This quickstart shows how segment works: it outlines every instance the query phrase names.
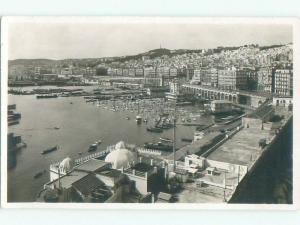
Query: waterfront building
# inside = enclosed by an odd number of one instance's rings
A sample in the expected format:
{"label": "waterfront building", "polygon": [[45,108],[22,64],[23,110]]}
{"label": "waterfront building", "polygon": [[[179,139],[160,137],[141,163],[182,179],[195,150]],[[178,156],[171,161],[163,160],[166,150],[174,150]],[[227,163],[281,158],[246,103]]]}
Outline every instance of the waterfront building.
{"label": "waterfront building", "polygon": [[153,78],[145,77],[144,80],[144,86],[147,87],[158,87],[165,86],[164,79],[163,77],[159,78]]}
{"label": "waterfront building", "polygon": [[[82,160],[79,164],[68,157],[63,160],[58,164],[50,165],[50,181],[44,185],[44,189],[38,196],[38,201],[55,202],[117,202],[149,202],[152,200],[146,197],[152,195],[150,194],[158,189],[156,180],[164,179],[164,174],[165,168],[156,166],[153,159],[138,157],[135,148],[128,148],[122,140],[114,146],[106,156],[104,161],[91,157],[87,160]],[[52,198],[48,197],[50,193]]]}
{"label": "waterfront building", "polygon": [[129,69],[127,68],[123,68],[122,71],[122,76],[126,76],[124,77],[129,76]]}
{"label": "waterfront building", "polygon": [[245,90],[247,86],[247,79],[245,71],[241,70],[236,69],[238,68],[232,67],[231,68],[223,69],[218,70],[218,87],[225,90]]}
{"label": "waterfront building", "polygon": [[166,92],[170,91],[169,90],[169,88],[163,86],[161,87],[158,86],[158,87],[153,86],[155,87],[151,87],[147,88],[147,95],[152,97],[153,98],[161,98],[165,97]]}
{"label": "waterfront building", "polygon": [[135,76],[138,77],[144,77],[144,69],[142,68],[136,68],[135,71]]}
{"label": "waterfront building", "polygon": [[47,81],[54,81],[58,79],[58,75],[56,74],[43,74],[39,75],[40,80]]}
{"label": "waterfront building", "polygon": [[123,76],[123,69],[121,68],[117,68],[117,74],[115,75],[119,76]]}
{"label": "waterfront building", "polygon": [[236,90],[236,68],[233,67],[233,68],[222,69],[218,70],[218,86],[220,89],[229,90]]}
{"label": "waterfront building", "polygon": [[291,111],[292,111],[293,103],[293,98],[290,96],[282,97],[278,96],[274,96],[273,99],[273,106],[278,106],[287,108]]}
{"label": "waterfront building", "polygon": [[191,83],[194,84],[201,84],[201,70],[197,68],[198,69],[194,69],[194,72],[193,77]]}
{"label": "waterfront building", "polygon": [[133,68],[129,68],[128,71],[128,76],[135,77],[136,75],[135,69]]}
{"label": "waterfront building", "polygon": [[157,67],[156,72],[157,72],[157,76],[167,78],[171,77],[170,76],[170,68],[168,67],[163,66],[165,67]]}
{"label": "waterfront building", "polygon": [[35,67],[34,70],[34,75],[40,75],[41,73],[41,67]]}
{"label": "waterfront building", "polygon": [[109,67],[107,70],[107,74],[110,76],[115,76],[117,74],[117,70],[114,68]]}
{"label": "waterfront building", "polygon": [[291,69],[276,69],[274,75],[274,94],[281,96],[293,96],[293,70]]}
{"label": "waterfront building", "polygon": [[274,68],[270,67],[262,67],[258,69],[257,74],[257,91],[261,92],[272,93],[272,78],[274,74],[275,71]]}
{"label": "waterfront building", "polygon": [[170,69],[170,77],[174,77],[172,78],[177,77],[178,73],[178,72],[177,68],[173,67],[171,68]]}
{"label": "waterfront building", "polygon": [[236,74],[237,80],[236,78],[237,85],[236,83],[237,89],[244,90],[257,90],[257,72],[254,68],[250,68],[244,67],[245,68],[241,68],[237,69]]}
{"label": "waterfront building", "polygon": [[210,71],[211,86],[214,87],[218,87],[218,70],[215,68],[210,68],[209,72]]}
{"label": "waterfront building", "polygon": [[189,81],[193,78],[194,73],[194,69],[193,66],[189,65],[188,65],[186,69],[186,80]]}
{"label": "waterfront building", "polygon": [[145,67],[144,70],[144,77],[147,78],[153,78],[157,77],[156,70],[155,68],[151,67]]}
{"label": "waterfront building", "polygon": [[230,101],[224,100],[216,100],[212,101],[210,105],[211,107],[211,111],[214,113],[222,113],[231,112],[232,110],[232,103]]}

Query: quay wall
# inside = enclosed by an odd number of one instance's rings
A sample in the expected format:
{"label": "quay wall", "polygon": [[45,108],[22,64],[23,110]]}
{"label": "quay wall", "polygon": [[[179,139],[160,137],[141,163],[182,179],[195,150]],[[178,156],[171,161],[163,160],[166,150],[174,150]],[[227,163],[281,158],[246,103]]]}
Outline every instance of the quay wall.
{"label": "quay wall", "polygon": [[292,164],[293,146],[292,142],[293,128],[293,118],[291,117],[281,129],[277,135],[268,146],[266,146],[263,153],[240,182],[228,203],[238,203],[257,204],[262,203],[268,204],[277,203],[292,204],[292,194],[293,190],[292,183]]}

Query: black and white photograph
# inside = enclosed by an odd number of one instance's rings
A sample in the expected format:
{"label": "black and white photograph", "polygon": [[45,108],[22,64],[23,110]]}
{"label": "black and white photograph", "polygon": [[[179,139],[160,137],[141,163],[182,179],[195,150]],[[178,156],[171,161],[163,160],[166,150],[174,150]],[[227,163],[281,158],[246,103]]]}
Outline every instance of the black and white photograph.
{"label": "black and white photograph", "polygon": [[171,205],[193,207],[243,205],[293,206],[295,193],[293,163],[293,116],[294,32],[295,24],[293,19],[218,18],[102,17],[3,17],[1,29],[2,62],[1,87],[1,171],[2,175],[1,200],[4,206],[21,204],[25,207],[38,206],[55,206],[57,202],[67,205],[114,206],[116,202],[124,208],[129,208],[135,203],[141,203],[142,207],[167,207]]}

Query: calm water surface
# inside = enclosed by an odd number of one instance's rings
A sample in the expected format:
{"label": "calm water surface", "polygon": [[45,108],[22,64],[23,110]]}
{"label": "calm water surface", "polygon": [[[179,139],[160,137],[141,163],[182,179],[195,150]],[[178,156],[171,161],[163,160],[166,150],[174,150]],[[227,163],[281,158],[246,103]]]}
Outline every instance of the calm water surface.
{"label": "calm water surface", "polygon": [[[9,95],[9,104],[17,104],[17,111],[23,114],[19,124],[9,127],[9,132],[13,132],[22,136],[23,141],[27,143],[27,147],[20,151],[17,156],[17,163],[16,167],[8,171],[8,201],[19,202],[23,202],[34,201],[36,195],[42,188],[44,183],[49,182],[49,173],[38,179],[32,178],[36,173],[45,169],[48,170],[50,163],[59,161],[68,156],[72,158],[79,158],[78,152],[82,152],[83,156],[88,154],[87,150],[90,144],[101,138],[102,142],[100,146],[101,150],[121,140],[130,143],[137,144],[142,146],[145,142],[157,142],[161,136],[171,138],[173,133],[172,129],[163,132],[163,134],[151,133],[146,131],[146,123],[138,126],[135,121],[135,114],[125,111],[113,112],[97,106],[93,104],[87,104],[82,97],[75,97],[47,99],[38,99],[34,96],[21,96]],[[178,126],[177,133],[179,137],[187,137],[192,138],[195,129],[194,127]],[[46,155],[40,155],[41,151],[58,144],[59,150]],[[211,117],[201,117],[197,122],[202,123],[206,123],[211,120]],[[186,145],[178,140],[178,146]],[[126,116],[130,116],[131,120],[126,120]],[[59,126],[60,130],[52,129]],[[193,110],[196,111],[199,109],[194,107]]]}

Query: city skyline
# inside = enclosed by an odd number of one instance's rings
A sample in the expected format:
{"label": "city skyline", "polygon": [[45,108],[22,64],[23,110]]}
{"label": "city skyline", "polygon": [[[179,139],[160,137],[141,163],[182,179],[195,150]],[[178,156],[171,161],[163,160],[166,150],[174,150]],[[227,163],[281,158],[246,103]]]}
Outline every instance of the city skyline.
{"label": "city skyline", "polygon": [[207,49],[222,46],[228,47],[233,46],[240,46],[248,44],[268,45],[279,44],[285,44],[293,42],[291,25],[269,24],[228,24],[224,25],[206,24],[119,24],[73,23],[44,23],[25,22],[21,23],[12,23],[9,28],[8,36],[9,60],[20,59],[51,59],[55,60],[77,58],[95,58],[125,56],[138,54],[162,47],[173,50],[178,49]]}

